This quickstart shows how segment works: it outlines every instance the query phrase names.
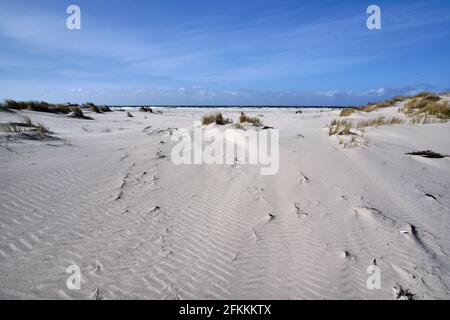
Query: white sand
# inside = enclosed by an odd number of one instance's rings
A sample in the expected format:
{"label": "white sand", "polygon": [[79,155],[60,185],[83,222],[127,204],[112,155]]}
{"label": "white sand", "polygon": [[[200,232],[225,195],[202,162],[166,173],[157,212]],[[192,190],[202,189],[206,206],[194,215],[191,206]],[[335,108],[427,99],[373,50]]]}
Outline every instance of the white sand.
{"label": "white sand", "polygon": [[[450,298],[450,158],[428,159],[404,155],[409,151],[429,149],[450,155],[450,124],[404,125],[366,129],[367,145],[343,149],[337,138],[328,136],[326,125],[339,115],[339,111],[305,110],[303,115],[296,115],[294,109],[261,109],[247,112],[251,115],[263,114],[263,123],[280,129],[280,169],[278,175],[262,176],[257,166],[239,165],[174,165],[170,159],[173,144],[168,133],[152,130],[189,127],[212,109],[172,109],[160,114],[147,114],[133,110],[134,118],[128,118],[124,112],[90,114],[96,121],[71,119],[66,116],[24,111],[13,114],[0,112],[0,122],[15,121],[23,114],[48,125],[59,138],[69,138],[71,146],[59,141],[21,141],[0,146],[0,298],[161,299],[394,299],[393,287],[398,284],[414,293],[417,299]],[[68,290],[66,267],[76,263],[82,270],[81,290]],[[381,272],[381,289],[368,290],[366,269],[375,260]],[[395,107],[369,114],[357,113],[350,118],[376,117],[381,113],[398,114]],[[240,110],[221,110],[225,116],[237,119]],[[294,203],[306,214],[297,215]],[[168,157],[158,159],[157,152]]]}

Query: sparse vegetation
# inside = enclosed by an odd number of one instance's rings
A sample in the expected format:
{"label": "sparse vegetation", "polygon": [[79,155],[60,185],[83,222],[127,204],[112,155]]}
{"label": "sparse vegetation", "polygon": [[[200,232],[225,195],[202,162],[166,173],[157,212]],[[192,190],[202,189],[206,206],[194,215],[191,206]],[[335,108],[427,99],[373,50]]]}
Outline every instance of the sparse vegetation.
{"label": "sparse vegetation", "polygon": [[232,122],[230,119],[226,118],[224,118],[222,114],[219,112],[217,113],[211,114],[203,116],[202,119],[202,123],[203,125],[207,125],[211,123],[215,123],[219,125],[224,125]]}
{"label": "sparse vegetation", "polygon": [[440,99],[438,95],[431,93],[427,92],[423,92],[416,95],[410,97],[406,96],[397,96],[383,101],[377,102],[371,102],[364,106],[348,108],[342,110],[340,116],[343,117],[351,115],[352,113],[356,111],[371,112],[383,108],[395,106],[397,103],[405,101],[409,99],[415,99],[419,100],[423,99],[428,102],[437,101]]}
{"label": "sparse vegetation", "polygon": [[[436,94],[428,92],[422,92],[413,96],[398,96],[390,99],[375,103],[369,103],[363,107],[355,107],[343,109],[341,110],[340,117],[348,117],[356,111],[371,112],[383,108],[395,106],[398,102],[404,102],[402,107],[399,108],[399,111],[404,113],[412,118],[410,123],[415,124],[421,123],[422,124],[430,123],[438,121],[445,122],[450,119],[450,106],[448,101],[441,101],[441,97]],[[400,123],[405,122],[395,117],[390,120],[385,121],[380,118],[375,120],[370,120],[360,123],[359,125],[362,129],[367,126],[374,126],[400,124]]]}
{"label": "sparse vegetation", "polygon": [[378,118],[367,120],[359,121],[356,126],[356,129],[362,131],[367,127],[376,127],[390,125],[396,125],[401,124],[405,121],[397,117],[393,117],[389,119],[387,119],[384,117],[378,117]]}
{"label": "sparse vegetation", "polygon": [[127,113],[127,117],[133,117],[133,116],[128,110]]}
{"label": "sparse vegetation", "polygon": [[28,110],[40,112],[59,113],[64,113],[66,114],[70,112],[70,108],[66,105],[60,104],[50,104],[46,102],[40,101],[16,101],[11,99],[7,99],[2,103],[2,107],[6,109],[15,110]]}
{"label": "sparse vegetation", "polygon": [[352,122],[348,120],[337,120],[335,119],[330,123],[329,128],[329,135],[347,135],[353,133],[351,132],[352,126]]}
{"label": "sparse vegetation", "polygon": [[93,105],[91,106],[90,107],[91,111],[95,113],[102,113],[98,107],[94,105]]}
{"label": "sparse vegetation", "polygon": [[413,98],[405,103],[403,107],[399,111],[403,112],[408,115],[415,117],[412,121],[414,123],[427,123],[431,122],[436,119],[447,121],[450,119],[450,104],[446,101],[439,101],[442,99],[438,96],[433,94],[422,95],[422,96]]}
{"label": "sparse vegetation", "polygon": [[339,141],[339,145],[343,146],[343,148],[353,147],[357,146],[361,144],[368,145],[369,141],[364,135],[366,126],[367,127],[375,126],[374,127],[389,125],[393,125],[400,124],[404,122],[402,119],[395,117],[388,119],[381,117],[376,118],[357,122],[355,127],[353,122],[349,120],[344,120],[334,119],[328,127],[328,133],[330,136],[334,135],[341,136],[338,141]]}
{"label": "sparse vegetation", "polygon": [[412,98],[420,98],[429,97],[431,96],[437,98],[435,97],[439,98],[438,95],[432,93],[430,92],[424,91],[422,92],[421,92],[411,97]]}
{"label": "sparse vegetation", "polygon": [[[81,110],[77,105],[65,104],[51,104],[46,102],[40,101],[17,101],[10,99],[6,99],[1,105],[1,110],[27,110],[39,112],[43,112],[61,114],[71,114],[71,116],[78,118],[89,119],[93,119],[88,117],[84,116]],[[102,112],[99,108],[92,103],[85,104],[94,112]],[[109,112],[111,110],[108,108]]]}
{"label": "sparse vegetation", "polygon": [[35,139],[42,140],[50,138],[52,133],[48,127],[41,123],[35,123],[27,116],[23,117],[21,122],[12,122],[0,124],[0,131],[4,133],[8,136],[13,134],[18,135],[23,138]]}
{"label": "sparse vegetation", "polygon": [[78,107],[72,107],[71,110],[72,110],[70,114],[68,115],[74,118],[85,119],[89,120],[93,120],[93,119],[87,116],[85,116],[81,109]]}
{"label": "sparse vegetation", "polygon": [[356,108],[346,108],[341,110],[340,117],[345,117],[349,116],[359,109]]}
{"label": "sparse vegetation", "polygon": [[246,113],[241,112],[240,116],[239,121],[241,124],[244,123],[249,123],[255,126],[261,126],[262,124],[261,120],[257,117],[250,117],[245,114]]}
{"label": "sparse vegetation", "polygon": [[141,107],[140,107],[139,111],[142,112],[148,112],[153,113],[153,109],[149,107],[145,107],[143,106]]}
{"label": "sparse vegetation", "polygon": [[106,106],[101,106],[100,109],[101,112],[112,112],[112,111],[109,107],[105,105]]}
{"label": "sparse vegetation", "polygon": [[377,110],[381,108],[391,107],[400,102],[404,101],[408,98],[404,96],[398,96],[393,98],[379,102],[375,103],[368,103],[366,106],[358,108],[360,110],[364,112],[371,112]]}

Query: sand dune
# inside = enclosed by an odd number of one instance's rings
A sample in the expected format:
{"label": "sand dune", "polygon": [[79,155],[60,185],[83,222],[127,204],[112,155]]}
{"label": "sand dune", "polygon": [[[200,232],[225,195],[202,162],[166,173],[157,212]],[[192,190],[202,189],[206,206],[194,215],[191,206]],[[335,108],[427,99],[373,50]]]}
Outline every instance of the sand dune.
{"label": "sand dune", "polygon": [[[89,114],[95,121],[74,119],[61,115],[24,111],[0,114],[0,122],[15,121],[23,115],[44,123],[62,140],[1,142],[0,155],[0,298],[71,299],[395,299],[395,288],[400,286],[411,291],[416,299],[450,298],[450,158],[428,159],[404,154],[416,150],[430,149],[450,155],[450,124],[404,125],[366,129],[366,143],[343,149],[336,137],[329,137],[325,126],[339,116],[339,111],[307,109],[301,115],[290,109],[250,109],[244,111],[253,116],[261,114],[264,123],[280,130],[280,163],[278,175],[262,176],[258,166],[240,163],[219,165],[176,165],[171,161],[172,133],[192,130],[193,122],[212,110],[177,108],[150,115],[133,110],[131,118],[118,111],[105,114]],[[66,268],[73,264],[80,266],[82,277],[81,290],[68,290]],[[381,273],[381,288],[372,290],[367,288],[367,267],[377,265]],[[227,117],[238,119],[241,109],[222,110]],[[397,108],[387,108],[370,116],[395,114]],[[366,117],[364,113],[355,113],[354,119]],[[222,130],[212,126],[208,130]]]}

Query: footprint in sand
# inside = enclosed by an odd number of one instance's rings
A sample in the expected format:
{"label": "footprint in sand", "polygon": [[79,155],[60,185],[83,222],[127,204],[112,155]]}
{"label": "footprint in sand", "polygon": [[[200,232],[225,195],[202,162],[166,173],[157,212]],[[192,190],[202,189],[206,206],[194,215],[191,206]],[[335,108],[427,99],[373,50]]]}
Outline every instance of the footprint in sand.
{"label": "footprint in sand", "polygon": [[309,215],[304,209],[303,210],[299,201],[295,201],[293,204],[295,212],[298,216],[307,216]]}
{"label": "footprint in sand", "polygon": [[310,179],[302,172],[300,172],[299,175],[299,182],[300,184],[304,184],[308,183]]}

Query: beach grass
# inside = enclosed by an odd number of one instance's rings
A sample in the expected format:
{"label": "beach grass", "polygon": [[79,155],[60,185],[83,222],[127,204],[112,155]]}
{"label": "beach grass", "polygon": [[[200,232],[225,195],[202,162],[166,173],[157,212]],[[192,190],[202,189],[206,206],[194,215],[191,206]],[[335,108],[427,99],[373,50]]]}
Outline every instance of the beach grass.
{"label": "beach grass", "polygon": [[359,130],[364,131],[365,128],[369,127],[373,127],[386,126],[402,124],[405,121],[400,118],[396,117],[393,117],[388,119],[382,116],[377,118],[368,120],[359,121],[356,125],[356,129]]}
{"label": "beach grass", "polygon": [[[5,99],[1,105],[1,110],[28,110],[38,112],[52,113],[61,114],[68,114],[73,113],[75,117],[84,118],[88,118],[83,115],[79,106],[78,105],[62,104],[53,104],[42,101],[18,101],[11,99]],[[109,112],[112,110],[110,108],[105,106],[100,108],[94,104],[89,102],[84,105],[85,108],[89,108],[93,112],[98,113],[105,112]]]}
{"label": "beach grass", "polygon": [[335,119],[330,123],[329,128],[329,135],[346,135],[351,134],[351,130],[353,125],[351,121],[347,120],[339,120]]}
{"label": "beach grass", "polygon": [[0,131],[8,135],[15,134],[22,134],[26,137],[36,139],[43,140],[50,137],[53,132],[45,125],[39,122],[35,124],[28,116],[23,116],[21,122],[14,122],[4,123],[0,124]]}
{"label": "beach grass", "polygon": [[432,94],[428,94],[413,98],[404,103],[403,107],[399,111],[411,116],[422,119],[428,119],[430,122],[433,119],[438,119],[446,121],[450,120],[450,104],[446,101],[441,101],[440,97]]}
{"label": "beach grass", "polygon": [[153,109],[149,107],[145,107],[143,106],[139,108],[139,111],[142,112],[146,112],[153,113]]}
{"label": "beach grass", "polygon": [[261,126],[262,124],[261,119],[257,117],[251,117],[246,115],[245,113],[241,112],[239,120],[239,123],[249,123],[255,126]]}
{"label": "beach grass", "polygon": [[346,108],[341,110],[340,117],[345,117],[349,116],[354,113],[354,112],[358,110],[358,108]]}
{"label": "beach grass", "polygon": [[223,117],[222,113],[219,112],[211,114],[207,115],[206,115],[202,117],[202,123],[203,125],[207,125],[213,123],[217,123],[215,124],[222,125],[227,124],[232,122],[230,119],[226,118]]}

